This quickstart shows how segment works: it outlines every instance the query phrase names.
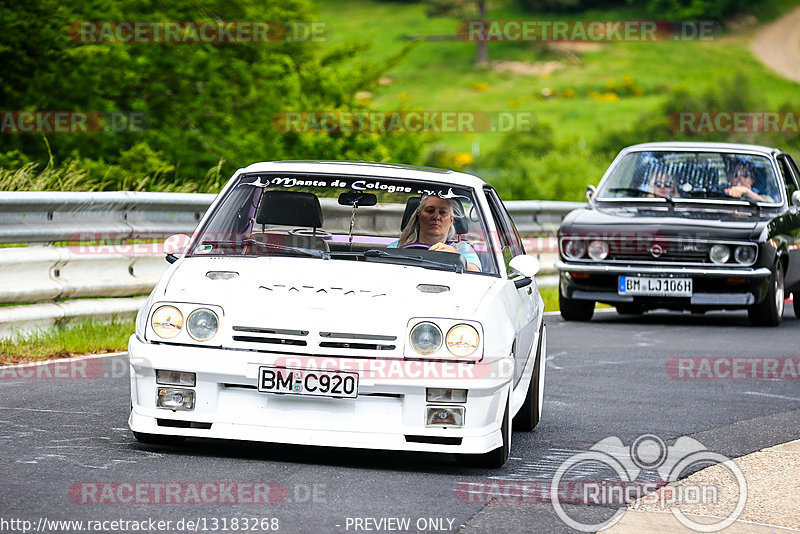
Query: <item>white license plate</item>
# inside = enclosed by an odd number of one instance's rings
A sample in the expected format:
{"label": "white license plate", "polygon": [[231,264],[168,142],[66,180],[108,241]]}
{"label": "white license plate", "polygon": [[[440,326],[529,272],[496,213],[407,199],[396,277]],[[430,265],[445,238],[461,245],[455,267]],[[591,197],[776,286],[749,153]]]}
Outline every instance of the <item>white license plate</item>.
{"label": "white license plate", "polygon": [[358,394],[358,373],[339,371],[326,371],[310,369],[302,369],[279,367],[265,366],[259,367],[258,384],[258,390],[262,392],[312,396],[355,398]]}
{"label": "white license plate", "polygon": [[622,295],[645,296],[688,297],[692,296],[692,278],[668,278],[644,277],[620,276],[618,280],[618,294]]}

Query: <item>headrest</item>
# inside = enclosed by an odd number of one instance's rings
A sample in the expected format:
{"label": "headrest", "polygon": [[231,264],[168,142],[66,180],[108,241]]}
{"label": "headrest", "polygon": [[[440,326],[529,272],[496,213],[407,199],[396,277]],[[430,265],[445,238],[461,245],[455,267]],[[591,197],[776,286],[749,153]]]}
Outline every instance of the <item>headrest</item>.
{"label": "headrest", "polygon": [[288,191],[265,191],[262,196],[256,217],[256,224],[267,224],[318,228],[323,225],[323,215],[318,197],[312,193]]}
{"label": "headrest", "polygon": [[[401,232],[404,228],[417,209],[421,201],[421,197],[410,197],[407,201],[403,215],[401,225]],[[468,223],[465,216],[460,217],[454,217],[454,230],[456,234],[464,234],[468,233]],[[461,213],[465,213],[462,205],[459,199],[449,199],[459,205]]]}

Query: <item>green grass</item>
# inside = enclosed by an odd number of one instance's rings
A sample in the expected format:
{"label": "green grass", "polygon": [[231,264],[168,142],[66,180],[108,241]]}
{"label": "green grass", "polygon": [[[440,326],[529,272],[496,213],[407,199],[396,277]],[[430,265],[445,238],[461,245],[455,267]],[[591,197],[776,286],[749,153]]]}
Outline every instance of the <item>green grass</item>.
{"label": "green grass", "polygon": [[[555,59],[565,67],[546,76],[529,76],[476,68],[472,65],[475,43],[456,41],[418,43],[402,61],[386,74],[395,80],[391,84],[377,87],[371,100],[373,108],[389,110],[407,106],[413,109],[438,110],[507,110],[528,111],[554,126],[557,140],[592,144],[603,136],[606,131],[634,123],[644,111],[656,109],[670,89],[681,86],[700,93],[741,70],[749,74],[761,99],[762,109],[776,109],[779,105],[796,97],[799,85],[781,78],[765,67],[749,52],[747,46],[754,30],[746,30],[739,33],[728,33],[708,41],[602,44],[598,50],[577,52],[579,63],[570,62],[567,56],[539,43],[489,43],[490,60],[512,60],[533,63]],[[318,4],[319,19],[330,23],[329,43],[334,45],[350,41],[372,42],[372,49],[362,55],[367,59],[386,59],[403,48],[405,35],[454,34],[458,20],[451,18],[427,18],[424,5],[395,2],[327,0]],[[476,142],[483,153],[498,146],[501,135],[490,133],[449,133],[440,137],[452,151],[470,151]],[[634,7],[611,11],[582,13],[570,17],[585,20],[612,20],[650,18]],[[605,93],[612,81],[618,88],[624,79],[632,80],[639,94],[626,96],[621,93],[617,101],[599,102],[591,93]],[[534,15],[519,11],[514,2],[505,2],[500,8],[490,9],[489,19],[533,19]],[[786,10],[790,4],[776,1],[772,7],[775,13]],[[567,19],[560,15],[535,17],[543,19]],[[545,99],[542,90],[550,90],[556,95]],[[576,93],[571,99],[564,93]]]}
{"label": "green grass", "polygon": [[128,337],[134,332],[134,321],[130,319],[105,323],[93,320],[84,321],[72,325],[34,332],[28,335],[18,335],[9,339],[0,339],[0,364],[8,364],[39,361],[85,354],[97,354],[127,350]]}
{"label": "green grass", "polygon": [[[548,286],[546,287],[539,287],[539,291],[543,299],[545,307],[545,311],[549,312],[560,311],[558,295],[559,293],[558,286]],[[595,305],[595,309],[604,308],[612,308],[608,304],[596,303]]]}

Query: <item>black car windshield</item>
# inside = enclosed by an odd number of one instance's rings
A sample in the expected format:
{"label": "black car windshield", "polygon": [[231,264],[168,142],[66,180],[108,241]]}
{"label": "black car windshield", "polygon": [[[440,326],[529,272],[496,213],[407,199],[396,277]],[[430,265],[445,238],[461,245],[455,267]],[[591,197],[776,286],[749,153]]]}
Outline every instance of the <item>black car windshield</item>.
{"label": "black car windshield", "polygon": [[717,152],[668,151],[640,151],[627,154],[601,183],[594,197],[599,200],[622,199],[634,199],[664,202],[701,201],[723,202],[742,201],[752,204],[773,204],[782,202],[776,176],[768,157],[749,154]]}
{"label": "black car windshield", "polygon": [[[483,215],[476,202],[474,189],[460,185],[364,176],[285,173],[242,174],[196,236],[187,256],[244,256],[255,257],[278,256],[325,260],[355,260],[388,263],[399,262],[424,268],[447,269],[466,272],[467,263],[452,262],[455,252],[433,252],[413,233],[400,243],[402,230],[415,224],[417,206],[432,204],[428,197],[435,197],[448,208],[452,216],[452,225],[445,242],[458,250],[468,263],[477,264],[483,274],[499,274]],[[403,251],[396,250],[404,245],[413,247]],[[324,268],[328,261],[320,261],[320,268]]]}

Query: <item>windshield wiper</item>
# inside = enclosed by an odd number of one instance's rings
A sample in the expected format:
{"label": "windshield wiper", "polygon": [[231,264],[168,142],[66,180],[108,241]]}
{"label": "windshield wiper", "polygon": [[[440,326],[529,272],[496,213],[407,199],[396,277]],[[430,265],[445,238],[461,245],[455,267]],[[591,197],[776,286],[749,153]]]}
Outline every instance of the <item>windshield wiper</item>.
{"label": "windshield wiper", "polygon": [[370,249],[363,252],[363,257],[395,258],[393,259],[408,259],[416,261],[420,263],[428,264],[446,268],[449,270],[451,269],[455,272],[459,273],[463,273],[463,268],[459,265],[451,263],[441,262],[420,256],[415,255],[397,254],[393,254],[381,249]]}
{"label": "windshield wiper", "polygon": [[292,252],[307,256],[325,259],[330,259],[330,254],[325,251],[304,248],[259,241],[248,237],[240,242],[232,241],[204,241],[197,246],[208,245],[221,245],[232,246],[251,245],[255,245],[269,249]]}

